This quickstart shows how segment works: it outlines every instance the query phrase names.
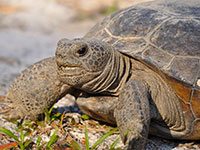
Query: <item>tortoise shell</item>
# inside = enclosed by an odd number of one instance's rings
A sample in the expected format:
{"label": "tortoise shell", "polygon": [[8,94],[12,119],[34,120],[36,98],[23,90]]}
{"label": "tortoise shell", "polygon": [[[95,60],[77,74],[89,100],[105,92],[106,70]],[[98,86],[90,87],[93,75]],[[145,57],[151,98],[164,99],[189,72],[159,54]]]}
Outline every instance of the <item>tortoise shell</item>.
{"label": "tortoise shell", "polygon": [[105,18],[104,20],[92,28],[85,36],[85,38],[96,38],[111,44],[115,49],[146,64],[163,76],[163,77],[179,96],[180,102],[185,112],[186,116],[190,119],[194,126],[193,131],[187,139],[200,139],[200,134],[197,133],[200,131],[200,108],[199,110],[200,102],[200,0],[174,0],[172,1],[157,1],[148,3],[144,3],[118,11]]}

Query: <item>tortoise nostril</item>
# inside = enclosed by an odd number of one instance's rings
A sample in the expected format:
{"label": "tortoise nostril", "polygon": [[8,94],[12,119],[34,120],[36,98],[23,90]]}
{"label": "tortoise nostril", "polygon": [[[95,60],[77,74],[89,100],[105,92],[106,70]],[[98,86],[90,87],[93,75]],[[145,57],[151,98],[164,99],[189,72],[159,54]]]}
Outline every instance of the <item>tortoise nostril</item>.
{"label": "tortoise nostril", "polygon": [[55,53],[56,57],[62,57],[66,56],[67,52],[66,54],[66,51],[64,47],[60,47],[58,46]]}
{"label": "tortoise nostril", "polygon": [[63,47],[64,43],[64,41],[63,40],[59,40],[57,44],[57,46],[62,47]]}
{"label": "tortoise nostril", "polygon": [[61,55],[58,50],[57,48],[55,55],[57,56],[55,57],[60,57]]}

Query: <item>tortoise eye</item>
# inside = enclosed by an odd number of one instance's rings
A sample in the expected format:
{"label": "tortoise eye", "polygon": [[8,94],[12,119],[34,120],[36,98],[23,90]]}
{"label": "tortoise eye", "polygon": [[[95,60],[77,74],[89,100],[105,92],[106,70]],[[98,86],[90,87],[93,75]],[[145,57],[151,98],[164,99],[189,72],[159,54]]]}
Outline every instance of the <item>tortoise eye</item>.
{"label": "tortoise eye", "polygon": [[87,53],[88,49],[87,47],[83,47],[81,48],[76,51],[76,55],[80,57],[85,55]]}

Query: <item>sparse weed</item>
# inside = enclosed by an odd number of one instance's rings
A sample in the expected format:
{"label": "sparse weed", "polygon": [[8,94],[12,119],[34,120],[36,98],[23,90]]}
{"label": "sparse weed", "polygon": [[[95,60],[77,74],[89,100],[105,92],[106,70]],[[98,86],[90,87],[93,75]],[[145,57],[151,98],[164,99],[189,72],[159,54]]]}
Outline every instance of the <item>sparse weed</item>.
{"label": "sparse weed", "polygon": [[[19,133],[20,137],[18,137],[11,131],[5,128],[0,126],[0,131],[1,131],[7,135],[15,140],[18,144],[21,150],[23,150],[28,146],[29,146],[30,143],[35,143],[30,139],[24,140],[25,137],[31,134],[24,134],[25,126],[24,128],[22,124],[21,123],[20,127],[19,127],[15,130]],[[53,150],[52,145],[57,141],[57,137],[56,132],[57,134],[57,128],[52,135],[47,143],[46,143],[41,144],[42,138],[39,136],[36,143],[37,149],[38,150],[39,150],[43,147],[45,146],[47,148],[45,149]],[[44,145],[46,144],[46,146]]]}
{"label": "sparse weed", "polygon": [[49,124],[53,121],[57,119],[60,119],[61,115],[61,113],[52,114],[52,111],[54,107],[54,105],[48,110],[49,109],[45,109],[44,113],[45,117],[44,119],[45,123]]}
{"label": "sparse weed", "polygon": [[50,138],[50,139],[46,146],[47,149],[53,150],[51,146],[53,145],[51,144],[54,144],[57,140],[58,139],[56,134],[58,129],[56,129]]}
{"label": "sparse weed", "polygon": [[12,138],[17,142],[20,147],[21,150],[24,150],[26,146],[27,147],[32,141],[29,139],[24,141],[24,137],[26,136],[24,133],[23,129],[24,129],[22,125],[20,124],[16,130],[17,131],[20,133],[20,138],[19,138],[15,135],[9,130],[5,128],[0,126],[0,131],[1,131]]}
{"label": "sparse weed", "polygon": [[[108,137],[118,130],[118,128],[115,128],[104,135],[98,140],[94,143],[94,145],[90,147],[89,145],[89,141],[88,134],[87,126],[85,123],[85,150],[93,150],[103,142]],[[79,143],[73,140],[72,143],[69,144],[67,141],[67,145],[76,150],[84,150]],[[110,145],[110,149],[108,150],[120,150],[119,148],[115,149],[115,147],[120,140],[120,138],[118,138]]]}
{"label": "sparse weed", "polygon": [[[0,126],[0,131],[1,131],[15,140],[18,144],[20,149],[23,150],[29,146],[31,144],[29,143],[34,143],[30,138],[27,138],[25,141],[25,137],[27,137],[31,135],[34,131],[38,130],[38,127],[46,127],[47,124],[51,124],[54,120],[59,119],[60,121],[59,125],[60,125],[62,131],[64,131],[62,123],[63,121],[65,112],[61,115],[60,113],[54,114],[52,113],[53,107],[53,105],[49,110],[45,110],[44,121],[39,121],[35,122],[31,121],[25,123],[17,121],[14,121],[7,119],[6,120],[18,126],[17,127],[15,130],[19,133],[19,137],[18,137],[11,131],[5,128]],[[110,131],[104,135],[98,140],[95,143],[95,144],[90,147],[88,133],[87,125],[85,123],[85,146],[82,147],[81,144],[73,140],[69,143],[65,143],[69,146],[75,150],[93,150],[98,146],[109,136],[118,130],[118,128],[115,128]],[[43,141],[41,136],[38,136],[37,140],[35,143],[37,149],[38,150],[40,150],[44,148],[49,150],[53,150],[52,145],[57,141],[58,137],[56,134],[57,134],[58,128],[56,128],[56,130],[54,132],[51,136],[48,142],[41,142]],[[115,149],[117,143],[119,142],[120,138],[118,138],[110,145],[110,149],[108,150],[118,150],[120,149]],[[83,115],[82,118],[83,120],[87,120],[90,118],[86,115]]]}
{"label": "sparse weed", "polygon": [[[30,139],[25,140],[25,137],[27,137],[36,130],[38,129],[38,126],[42,127],[46,127],[46,124],[50,124],[53,121],[59,118],[61,115],[60,113],[54,114],[52,116],[53,105],[50,109],[45,111],[45,117],[44,121],[36,121],[38,122],[29,121],[23,124],[23,122],[16,121],[10,120],[6,118],[3,118],[10,122],[16,125],[17,125],[16,132],[20,133],[19,134],[19,137],[18,137],[11,131],[5,128],[0,126],[0,131],[1,131],[13,139],[17,142],[21,150],[23,150],[31,143],[35,143]],[[45,143],[41,144],[42,138],[39,136],[36,143],[37,149],[38,150],[39,150],[43,147],[47,147],[45,148],[47,149],[52,149],[52,144],[56,142],[57,138],[56,134],[57,132],[57,128],[55,131],[50,138],[50,139],[47,143]],[[44,145],[46,144],[46,146]]]}

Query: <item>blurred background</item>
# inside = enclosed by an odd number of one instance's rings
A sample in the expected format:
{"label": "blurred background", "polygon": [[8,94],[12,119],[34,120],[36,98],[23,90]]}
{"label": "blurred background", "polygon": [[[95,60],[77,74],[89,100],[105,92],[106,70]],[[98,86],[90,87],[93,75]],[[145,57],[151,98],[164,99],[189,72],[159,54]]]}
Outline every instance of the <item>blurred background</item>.
{"label": "blurred background", "polygon": [[117,10],[123,8],[139,3],[151,0],[0,0],[0,95],[4,95],[7,90],[8,86],[13,80],[16,75],[28,66],[40,60],[54,55],[56,47],[57,41],[62,38],[67,38],[72,39],[76,37],[82,37],[90,28],[104,17]]}

